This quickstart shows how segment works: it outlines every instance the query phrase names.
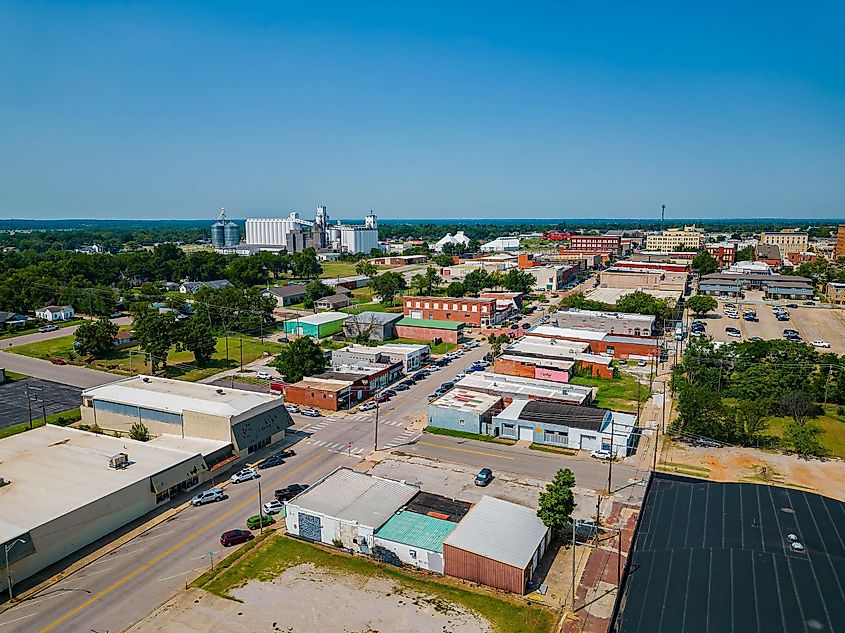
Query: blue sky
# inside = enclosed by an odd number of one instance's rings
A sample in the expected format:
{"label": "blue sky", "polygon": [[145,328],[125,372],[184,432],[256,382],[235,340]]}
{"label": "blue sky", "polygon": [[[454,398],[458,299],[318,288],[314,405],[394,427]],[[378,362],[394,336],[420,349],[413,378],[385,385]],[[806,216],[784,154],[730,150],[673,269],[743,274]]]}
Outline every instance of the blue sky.
{"label": "blue sky", "polygon": [[845,3],[455,2],[43,2],[1,0],[0,17],[0,218],[212,218],[222,205],[235,217],[278,215],[324,203],[336,217],[361,217],[371,207],[383,218],[654,217],[664,201],[672,217],[845,217],[845,39],[841,35]]}

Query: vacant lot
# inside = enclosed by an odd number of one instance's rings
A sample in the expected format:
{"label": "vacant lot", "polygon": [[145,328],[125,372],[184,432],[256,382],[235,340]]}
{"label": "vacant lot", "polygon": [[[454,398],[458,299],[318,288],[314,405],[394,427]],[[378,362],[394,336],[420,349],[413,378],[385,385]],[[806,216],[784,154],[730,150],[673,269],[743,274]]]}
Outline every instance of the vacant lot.
{"label": "vacant lot", "polygon": [[651,391],[647,384],[638,383],[634,375],[624,372],[618,372],[618,377],[611,379],[577,376],[573,377],[570,382],[577,385],[597,387],[597,391],[595,403],[598,407],[613,410],[625,412],[636,412],[638,399],[641,405],[650,399]]}
{"label": "vacant lot", "polygon": [[[362,557],[352,557],[275,534],[256,546],[240,560],[201,577],[196,584],[219,598],[199,601],[195,607],[161,610],[158,625],[153,617],[131,629],[135,633],[154,631],[288,631],[295,633],[317,631],[404,631],[474,633],[493,631],[500,633],[544,633],[552,631],[557,618],[554,612],[480,591],[472,591],[458,584],[389,567],[381,567]],[[198,627],[208,617],[210,627]],[[226,601],[227,596],[243,603]]]}
{"label": "vacant lot", "polygon": [[[185,351],[181,352],[171,351],[168,355],[168,366],[167,376],[189,381],[196,381],[224,370],[236,367],[242,362],[246,364],[255,360],[265,353],[277,353],[281,348],[280,344],[249,337],[229,337],[228,341],[222,337],[217,339],[215,354],[206,368],[195,367],[193,354]],[[150,367],[137,346],[113,352],[100,359],[82,359],[73,350],[74,336],[67,336],[19,346],[14,349],[15,353],[38,358],[62,358],[69,363],[121,374],[150,374]]]}

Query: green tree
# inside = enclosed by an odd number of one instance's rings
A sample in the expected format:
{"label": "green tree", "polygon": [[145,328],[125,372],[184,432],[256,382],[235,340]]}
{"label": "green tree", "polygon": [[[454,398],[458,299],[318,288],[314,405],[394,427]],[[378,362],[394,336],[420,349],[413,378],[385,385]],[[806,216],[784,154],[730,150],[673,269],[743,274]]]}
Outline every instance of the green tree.
{"label": "green tree", "polygon": [[454,261],[452,256],[447,253],[443,253],[434,257],[432,260],[433,263],[440,267],[448,267],[453,265]]}
{"label": "green tree", "polygon": [[783,447],[800,455],[805,457],[814,456],[824,456],[827,452],[820,439],[824,432],[823,429],[813,422],[799,423],[793,419],[786,424],[781,442]]}
{"label": "green tree", "polygon": [[539,506],[537,515],[545,525],[554,532],[561,533],[570,523],[575,504],[573,489],[575,485],[575,477],[570,469],[560,469],[556,474],[552,482],[547,484],[546,491],[539,493]]}
{"label": "green tree", "polygon": [[280,352],[271,363],[283,376],[286,382],[298,382],[305,376],[310,376],[322,372],[326,366],[326,360],[322,349],[309,337],[301,337],[284,346]]}
{"label": "green tree", "polygon": [[372,263],[366,260],[361,260],[356,264],[355,268],[356,274],[366,276],[371,278],[375,276],[378,272],[377,267]]}
{"label": "green tree", "polygon": [[293,253],[290,257],[290,269],[295,278],[301,278],[318,277],[323,271],[322,267],[317,260],[315,249],[310,247],[299,252]]}
{"label": "green tree", "polygon": [[473,294],[477,294],[488,287],[488,279],[489,273],[485,270],[480,268],[470,271],[465,277],[462,283],[466,293]]}
{"label": "green tree", "polygon": [[510,337],[506,334],[497,335],[492,333],[488,337],[488,341],[491,346],[491,352],[493,356],[498,356],[501,352],[503,345],[510,341]]}
{"label": "green tree", "polygon": [[797,425],[804,425],[817,414],[817,406],[806,392],[800,391],[790,391],[783,394],[779,403],[779,407],[783,413],[790,416]]}
{"label": "green tree", "polygon": [[686,300],[686,306],[689,310],[698,315],[711,312],[716,309],[718,304],[716,299],[713,297],[705,295],[696,295]]}
{"label": "green tree", "polygon": [[403,275],[397,272],[386,272],[371,279],[370,284],[375,293],[381,297],[382,304],[387,305],[392,305],[395,296],[408,288]]}
{"label": "green tree", "polygon": [[734,436],[737,442],[743,445],[750,446],[756,445],[764,432],[768,429],[768,417],[772,411],[772,402],[766,399],[759,400],[741,400],[735,405],[730,408],[734,425]]}
{"label": "green tree", "polygon": [[700,276],[708,274],[715,273],[719,268],[717,260],[707,251],[702,251],[692,260],[691,267],[692,271],[696,273]]}
{"label": "green tree", "polygon": [[735,257],[735,262],[748,261],[752,261],[756,258],[754,246],[748,246],[738,250]]}
{"label": "green tree", "polygon": [[672,426],[672,431],[680,433],[701,436],[722,440],[728,440],[731,432],[725,426],[725,409],[720,396],[709,389],[692,384],[686,384],[680,391],[677,404],[678,415]]}
{"label": "green tree", "polygon": [[178,326],[175,316],[171,313],[161,314],[147,306],[147,309],[136,312],[137,316],[133,321],[137,339],[142,349],[150,355],[151,372],[155,373],[159,367],[165,368],[167,364],[167,356],[170,350],[178,340]]}
{"label": "green tree", "polygon": [[331,287],[316,279],[315,281],[308,283],[305,288],[306,294],[304,301],[304,306],[309,309],[313,307],[316,302],[324,297],[335,294],[335,290]]}
{"label": "green tree", "polygon": [[424,271],[426,272],[416,274],[411,278],[411,287],[418,289],[421,295],[429,295],[432,293],[433,289],[439,282],[440,278],[435,268],[429,267]]}
{"label": "green tree", "polygon": [[114,349],[114,336],[118,333],[119,329],[118,325],[112,322],[107,318],[101,318],[96,321],[88,321],[80,325],[75,332],[74,348],[81,356],[100,356],[109,352]]}
{"label": "green tree", "polygon": [[207,321],[197,313],[179,325],[178,338],[178,348],[192,352],[196,363],[199,367],[206,367],[211,360],[216,350],[216,339]]}
{"label": "green tree", "polygon": [[466,290],[462,282],[454,281],[449,283],[447,287],[446,292],[449,297],[462,297],[466,294]]}
{"label": "green tree", "polygon": [[667,300],[663,299],[659,299],[645,292],[638,290],[634,292],[623,296],[616,302],[616,310],[620,312],[652,315],[660,319],[668,318],[671,314],[671,309]]}
{"label": "green tree", "polygon": [[142,422],[137,422],[133,423],[128,434],[131,439],[138,441],[145,442],[149,441],[152,438],[148,429]]}
{"label": "green tree", "polygon": [[502,285],[509,291],[522,293],[526,294],[531,292],[536,284],[536,280],[532,274],[525,270],[521,270],[516,268],[512,268],[503,276]]}

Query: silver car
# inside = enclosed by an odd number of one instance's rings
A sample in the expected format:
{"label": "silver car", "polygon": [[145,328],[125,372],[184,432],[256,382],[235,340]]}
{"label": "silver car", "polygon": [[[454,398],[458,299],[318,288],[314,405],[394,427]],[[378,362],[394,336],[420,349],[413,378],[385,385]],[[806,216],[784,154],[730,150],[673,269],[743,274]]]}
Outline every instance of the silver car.
{"label": "silver car", "polygon": [[221,489],[213,488],[195,495],[191,500],[191,504],[196,507],[205,504],[224,500],[225,495]]}

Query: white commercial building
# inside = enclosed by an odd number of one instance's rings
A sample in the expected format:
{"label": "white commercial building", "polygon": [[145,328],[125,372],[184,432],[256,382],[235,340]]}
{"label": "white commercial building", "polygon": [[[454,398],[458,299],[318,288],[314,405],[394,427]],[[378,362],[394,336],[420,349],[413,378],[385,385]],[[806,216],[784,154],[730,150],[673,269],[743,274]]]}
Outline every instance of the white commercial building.
{"label": "white commercial building", "polygon": [[471,372],[456,383],[455,388],[495,395],[508,399],[532,399],[554,401],[583,405],[590,404],[594,398],[595,388],[546,380],[488,372]]}
{"label": "white commercial building", "polygon": [[335,366],[340,365],[362,363],[394,363],[401,362],[405,371],[410,372],[420,368],[428,359],[430,355],[430,346],[426,344],[410,344],[390,343],[375,346],[357,345],[350,345],[346,347],[332,352],[332,362]]}
{"label": "white commercial building", "polygon": [[520,239],[516,237],[500,237],[485,243],[480,246],[480,250],[483,252],[493,252],[518,251],[520,247]]}
{"label": "white commercial building", "polygon": [[306,243],[306,234],[311,235],[313,223],[300,218],[298,212],[291,212],[287,218],[250,218],[245,220],[246,243],[250,245],[263,245],[281,247],[291,252],[301,251],[305,246],[314,246],[313,242]]}
{"label": "white commercial building", "polygon": [[340,543],[344,547],[368,554],[373,544],[373,534],[420,491],[419,487],[398,481],[369,475],[344,468],[338,468],[303,492],[286,503],[286,525],[289,532],[302,538],[328,544]]}
{"label": "white commercial building", "polygon": [[363,224],[344,224],[339,221],[331,225],[326,206],[318,206],[313,221],[301,219],[298,212],[291,212],[287,218],[248,218],[245,223],[247,248],[253,246],[284,248],[289,252],[297,252],[311,246],[317,250],[330,249],[337,252],[360,253],[368,253],[374,248],[379,248],[377,218],[372,212],[366,216]]}
{"label": "white commercial building", "polygon": [[435,251],[442,251],[444,246],[448,244],[451,245],[457,245],[466,247],[470,242],[470,238],[465,235],[463,231],[457,231],[454,236],[450,233],[448,233],[442,238],[435,243],[434,248]]}
{"label": "white commercial building", "polygon": [[[225,443],[204,440],[196,444],[188,439],[163,437],[154,442],[144,442],[51,425],[41,427],[0,440],[0,543],[12,546],[8,551],[11,577],[19,582],[151,511],[177,493],[193,488],[207,479],[210,470],[203,453],[212,453]],[[6,568],[0,563],[0,584],[6,588]]]}
{"label": "white commercial building", "polygon": [[84,423],[127,434],[134,424],[140,422],[154,435],[168,434],[188,438],[203,438],[221,441],[227,444],[230,456],[251,454],[263,447],[284,439],[286,429],[293,423],[280,398],[268,394],[205,384],[145,376],[138,376],[83,391],[81,413]]}

